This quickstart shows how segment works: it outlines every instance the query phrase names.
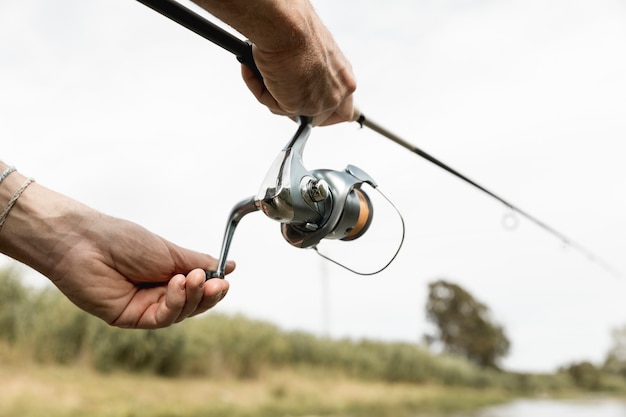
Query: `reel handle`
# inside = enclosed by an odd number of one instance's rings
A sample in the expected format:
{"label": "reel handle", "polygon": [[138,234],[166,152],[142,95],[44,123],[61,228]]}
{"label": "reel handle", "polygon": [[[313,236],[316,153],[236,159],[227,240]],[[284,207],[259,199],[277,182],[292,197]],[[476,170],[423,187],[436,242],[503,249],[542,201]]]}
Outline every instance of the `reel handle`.
{"label": "reel handle", "polygon": [[243,200],[233,207],[230,214],[225,231],[221,249],[218,261],[218,265],[216,271],[206,270],[206,280],[213,278],[218,278],[223,279],[225,276],[225,266],[235,230],[238,224],[243,217],[248,214],[258,210],[254,196]]}

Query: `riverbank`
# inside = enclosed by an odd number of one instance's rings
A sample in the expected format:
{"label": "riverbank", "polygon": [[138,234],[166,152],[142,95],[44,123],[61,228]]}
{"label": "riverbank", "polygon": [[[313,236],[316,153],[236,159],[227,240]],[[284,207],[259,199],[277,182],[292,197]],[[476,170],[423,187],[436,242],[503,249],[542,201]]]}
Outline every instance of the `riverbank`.
{"label": "riverbank", "polygon": [[263,373],[254,379],[166,378],[143,374],[119,373],[103,374],[81,366],[38,365],[34,363],[5,365],[0,365],[0,416],[41,417],[73,416],[108,417],[116,416],[169,417],[249,417],[303,416],[400,417],[427,414],[449,415],[505,402],[512,398],[510,394],[494,388],[481,390],[465,388],[361,381],[336,375],[318,374],[313,371],[277,370]]}

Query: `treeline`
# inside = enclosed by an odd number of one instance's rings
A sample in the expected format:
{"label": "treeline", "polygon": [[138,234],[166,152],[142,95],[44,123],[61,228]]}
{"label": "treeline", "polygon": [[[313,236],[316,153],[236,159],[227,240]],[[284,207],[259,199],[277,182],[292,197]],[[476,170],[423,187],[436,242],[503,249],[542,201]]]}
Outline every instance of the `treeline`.
{"label": "treeline", "polygon": [[[90,366],[102,372],[123,371],[148,373],[170,377],[180,376],[254,378],[260,376],[265,369],[288,367],[340,373],[351,377],[369,380],[483,388],[500,388],[518,393],[557,392],[573,389],[574,382],[567,370],[553,375],[519,374],[481,368],[460,357],[432,354],[424,347],[407,343],[387,343],[378,341],[322,338],[302,331],[283,331],[273,324],[212,312],[165,329],[153,330],[127,330],[114,328],[76,308],[54,288],[34,289],[24,286],[15,270],[0,271],[0,345],[24,359],[37,361]],[[623,385],[612,380],[597,389],[623,390]]]}

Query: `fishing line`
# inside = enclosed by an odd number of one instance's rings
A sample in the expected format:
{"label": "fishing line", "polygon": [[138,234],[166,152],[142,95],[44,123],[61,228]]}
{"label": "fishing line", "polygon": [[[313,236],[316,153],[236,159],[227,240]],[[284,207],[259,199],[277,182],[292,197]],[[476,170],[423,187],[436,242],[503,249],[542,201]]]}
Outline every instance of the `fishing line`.
{"label": "fishing line", "polygon": [[[364,115],[364,114],[356,110],[354,119],[357,123],[374,131],[417,155],[500,202],[508,209],[519,214],[545,231],[561,240],[564,245],[574,249],[586,257],[589,261],[598,265],[616,277],[623,277],[622,273],[592,251],[563,233],[481,185],[435,157],[388,130]],[[245,65],[254,71],[258,78],[263,79],[253,59],[251,44],[238,38],[210,21],[174,0],[136,0],[138,1],[235,55],[240,63]]]}
{"label": "fishing line", "polygon": [[[356,121],[363,126],[367,127],[435,165],[460,179],[475,188],[479,190],[500,202],[509,210],[522,216],[550,234],[558,238],[565,246],[573,248],[585,256],[590,261],[600,266],[611,274],[617,277],[622,277],[621,272],[586,247],[570,238],[561,232],[524,210],[501,197],[428,153],[391,132],[378,124],[367,118],[361,113]],[[512,213],[506,213],[510,216]]]}

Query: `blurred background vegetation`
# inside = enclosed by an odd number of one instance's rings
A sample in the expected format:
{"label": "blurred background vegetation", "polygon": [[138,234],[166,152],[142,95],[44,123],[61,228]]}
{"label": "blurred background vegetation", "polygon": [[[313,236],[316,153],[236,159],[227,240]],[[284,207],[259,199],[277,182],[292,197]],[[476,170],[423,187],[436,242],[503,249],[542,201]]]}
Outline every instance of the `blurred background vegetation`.
{"label": "blurred background vegetation", "polygon": [[602,365],[585,362],[565,365],[552,374],[531,374],[508,372],[498,367],[498,359],[507,354],[510,344],[503,327],[494,322],[488,308],[457,285],[441,280],[431,283],[426,310],[437,332],[425,337],[426,343],[385,342],[372,340],[330,339],[299,331],[285,331],[272,324],[243,317],[210,312],[166,329],[152,330],[127,330],[114,328],[78,309],[53,287],[34,289],[25,286],[17,269],[0,270],[0,366],[10,360],[86,368],[103,376],[121,372],[176,379],[199,378],[219,381],[224,379],[248,381],[260,378],[269,371],[299,370],[387,384],[408,384],[420,387],[432,386],[455,387],[486,391],[490,389],[507,392],[512,396],[521,396],[568,393],[573,391],[604,392],[619,395],[626,392],[626,327],[614,333],[615,345]]}

